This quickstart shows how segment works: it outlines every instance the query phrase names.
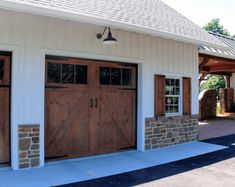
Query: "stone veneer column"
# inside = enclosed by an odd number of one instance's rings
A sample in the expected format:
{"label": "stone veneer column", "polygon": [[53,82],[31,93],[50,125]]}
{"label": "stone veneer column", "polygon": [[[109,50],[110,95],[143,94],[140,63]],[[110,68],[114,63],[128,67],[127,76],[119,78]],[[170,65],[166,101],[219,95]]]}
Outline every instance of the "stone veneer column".
{"label": "stone veneer column", "polygon": [[166,117],[150,118],[146,119],[145,126],[145,150],[156,149],[183,143],[197,141],[199,138],[199,130],[198,117],[199,116],[195,115],[194,116],[190,116],[170,117]]}
{"label": "stone veneer column", "polygon": [[19,169],[23,169],[30,168],[39,167],[40,163],[40,147],[39,143],[40,141],[40,125],[36,124],[31,124],[33,125],[19,125],[18,128],[18,140],[19,148],[18,152],[19,164]]}
{"label": "stone veneer column", "polygon": [[227,89],[221,89],[220,92],[221,90],[220,96],[220,100],[221,112],[222,114],[226,112],[231,112],[233,108],[234,100],[234,89],[230,88],[225,88]]}
{"label": "stone veneer column", "polygon": [[216,96],[217,98],[217,94],[216,90],[204,90],[206,91],[202,91],[199,95],[199,120],[203,120],[212,119],[216,118],[216,113],[217,101]]}

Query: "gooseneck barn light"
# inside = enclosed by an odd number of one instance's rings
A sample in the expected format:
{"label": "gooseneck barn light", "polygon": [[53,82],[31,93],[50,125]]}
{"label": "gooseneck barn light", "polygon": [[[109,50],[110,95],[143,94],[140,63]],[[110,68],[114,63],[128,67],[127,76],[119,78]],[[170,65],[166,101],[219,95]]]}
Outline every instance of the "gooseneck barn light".
{"label": "gooseneck barn light", "polygon": [[100,33],[97,34],[97,38],[100,39],[102,38],[108,28],[108,34],[107,39],[106,37],[103,41],[104,44],[109,44],[109,45],[117,43],[117,39],[115,39],[112,35],[110,27],[105,27],[105,28],[102,34]]}

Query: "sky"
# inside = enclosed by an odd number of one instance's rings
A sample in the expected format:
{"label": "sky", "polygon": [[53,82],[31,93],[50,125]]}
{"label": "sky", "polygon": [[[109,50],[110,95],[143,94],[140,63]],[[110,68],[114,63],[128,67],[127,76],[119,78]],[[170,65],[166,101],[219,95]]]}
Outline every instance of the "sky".
{"label": "sky", "polygon": [[235,0],[164,0],[162,1],[166,3],[179,12],[193,21],[193,22],[202,27],[204,26],[214,18],[220,18],[220,24],[224,26],[224,28],[228,30],[229,31],[231,35],[235,35]]}

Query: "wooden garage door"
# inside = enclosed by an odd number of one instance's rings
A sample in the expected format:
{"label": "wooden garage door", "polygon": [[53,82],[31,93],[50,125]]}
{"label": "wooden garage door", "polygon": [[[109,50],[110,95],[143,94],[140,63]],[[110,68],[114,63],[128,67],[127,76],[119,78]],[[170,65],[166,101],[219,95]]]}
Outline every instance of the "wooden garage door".
{"label": "wooden garage door", "polygon": [[10,57],[6,56],[1,56],[0,54],[0,165],[7,164],[9,163],[9,107],[10,89]]}
{"label": "wooden garage door", "polygon": [[114,152],[123,149],[132,148],[136,146],[136,67],[130,65],[75,59],[58,59],[48,58],[46,61],[46,113],[45,139],[45,148],[46,158],[74,157],[92,155]]}

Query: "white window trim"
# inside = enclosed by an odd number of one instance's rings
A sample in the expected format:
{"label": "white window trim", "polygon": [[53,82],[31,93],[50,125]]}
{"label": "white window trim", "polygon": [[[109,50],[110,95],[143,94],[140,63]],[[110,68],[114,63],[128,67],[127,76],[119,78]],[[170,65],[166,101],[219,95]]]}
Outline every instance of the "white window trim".
{"label": "white window trim", "polygon": [[[183,95],[183,84],[182,86],[183,80],[182,82],[183,78],[182,77],[174,76],[166,76],[165,79],[178,79],[180,82],[180,88],[179,103],[179,112],[175,113],[165,113],[166,117],[182,116],[183,112],[182,113],[183,103],[183,97],[182,99]],[[170,97],[171,95],[166,95]],[[174,95],[172,96],[173,98],[174,96]]]}

